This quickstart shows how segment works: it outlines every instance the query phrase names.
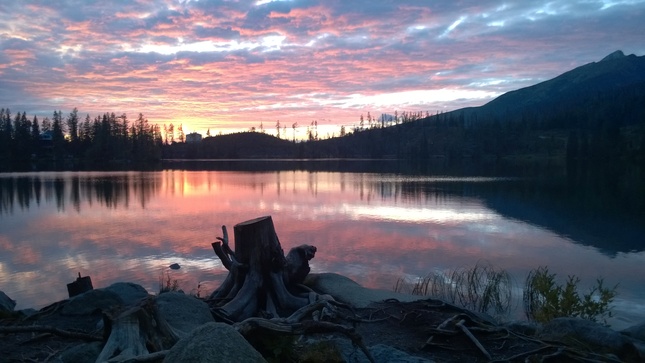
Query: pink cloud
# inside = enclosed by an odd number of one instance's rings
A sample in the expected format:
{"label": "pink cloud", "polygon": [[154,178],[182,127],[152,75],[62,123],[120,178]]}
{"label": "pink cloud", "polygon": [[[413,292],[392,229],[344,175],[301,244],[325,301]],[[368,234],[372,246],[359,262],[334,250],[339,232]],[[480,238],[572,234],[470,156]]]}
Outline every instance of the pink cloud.
{"label": "pink cloud", "polygon": [[[220,3],[138,1],[113,8],[108,2],[78,8],[62,1],[58,6],[29,4],[6,9],[10,15],[0,15],[0,41],[5,49],[0,64],[0,82],[14,85],[12,93],[0,93],[3,107],[22,108],[29,114],[37,110],[78,108],[82,113],[125,112],[133,116],[141,112],[153,123],[182,123],[188,131],[245,130],[262,122],[307,123],[313,119],[329,120],[329,126],[353,125],[361,113],[392,113],[396,111],[429,111],[479,105],[491,98],[467,98],[434,100],[431,92],[425,100],[387,105],[352,102],[353,97],[395,98],[397,92],[452,91],[487,91],[494,94],[533,84],[603,56],[619,47],[628,52],[645,52],[633,14],[643,12],[642,6],[622,4],[601,11],[583,3],[550,10],[558,13],[527,20],[541,9],[540,4],[500,7],[498,3],[486,2],[473,6],[448,5],[422,6],[415,2],[377,3],[368,8],[352,3],[267,4],[260,7],[239,3]],[[446,37],[441,37],[458,19],[462,19]]]}

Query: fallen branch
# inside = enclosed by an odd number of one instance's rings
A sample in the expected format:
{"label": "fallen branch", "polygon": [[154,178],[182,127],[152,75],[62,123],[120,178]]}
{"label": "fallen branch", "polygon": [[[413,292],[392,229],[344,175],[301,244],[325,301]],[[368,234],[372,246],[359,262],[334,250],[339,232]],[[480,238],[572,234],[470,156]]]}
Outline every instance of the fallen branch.
{"label": "fallen branch", "polygon": [[477,347],[484,355],[489,361],[493,359],[492,358],[491,356],[488,352],[478,340],[468,329],[465,325],[464,325],[465,321],[463,319],[456,323],[456,326],[460,328]]}

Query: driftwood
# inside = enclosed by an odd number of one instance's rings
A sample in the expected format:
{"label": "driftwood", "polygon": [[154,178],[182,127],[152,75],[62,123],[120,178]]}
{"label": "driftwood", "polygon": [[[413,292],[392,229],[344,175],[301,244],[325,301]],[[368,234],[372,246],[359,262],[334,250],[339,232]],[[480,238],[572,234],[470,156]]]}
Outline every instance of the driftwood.
{"label": "driftwood", "polygon": [[146,356],[153,352],[163,351],[172,347],[182,335],[174,330],[159,313],[153,297],[142,300],[139,305],[123,311],[116,311],[104,313],[104,334],[107,340],[96,362],[115,361],[135,361],[140,356]]}
{"label": "driftwood", "polygon": [[271,216],[265,216],[234,225],[235,251],[230,248],[227,229],[223,226],[223,237],[218,238],[218,242],[211,243],[215,253],[219,257],[223,265],[229,272],[221,286],[211,294],[210,301],[216,314],[228,322],[238,322],[251,317],[274,317],[287,316],[294,311],[315,301],[317,296],[302,288],[301,284],[310,270],[308,262],[315,256],[316,246],[302,245],[294,248],[285,256],[274,228]]}

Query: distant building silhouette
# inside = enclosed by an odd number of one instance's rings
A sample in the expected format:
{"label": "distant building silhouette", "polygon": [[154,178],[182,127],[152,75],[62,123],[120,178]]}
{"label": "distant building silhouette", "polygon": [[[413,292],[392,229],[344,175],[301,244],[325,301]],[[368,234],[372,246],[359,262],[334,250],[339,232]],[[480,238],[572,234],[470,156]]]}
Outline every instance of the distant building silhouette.
{"label": "distant building silhouette", "polygon": [[202,141],[202,135],[198,133],[194,132],[193,132],[186,135],[186,143],[198,143]]}
{"label": "distant building silhouette", "polygon": [[48,131],[42,132],[40,135],[40,147],[45,148],[49,149],[53,147],[53,132],[49,130]]}

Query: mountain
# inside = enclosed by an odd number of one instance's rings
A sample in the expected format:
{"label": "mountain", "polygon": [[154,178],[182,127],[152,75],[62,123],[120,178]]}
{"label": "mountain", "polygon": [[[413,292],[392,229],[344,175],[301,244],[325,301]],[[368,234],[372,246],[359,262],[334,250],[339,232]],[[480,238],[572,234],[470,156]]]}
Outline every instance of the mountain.
{"label": "mountain", "polygon": [[600,95],[615,94],[636,87],[642,91],[645,87],[645,56],[626,55],[619,50],[610,54],[598,62],[593,62],[576,68],[552,79],[524,88],[506,93],[482,106],[471,109],[471,111],[481,115],[489,115],[499,118],[505,118],[511,120],[517,120],[519,115],[546,110],[553,108],[569,107],[583,103],[591,98],[596,98]]}
{"label": "mountain", "polygon": [[396,125],[385,127],[380,122],[368,129],[351,131],[346,136],[323,140],[294,143],[262,133],[250,132],[206,138],[199,145],[172,145],[165,150],[164,158],[354,158],[444,159],[449,160],[468,158],[472,160],[510,158],[588,160],[645,159],[645,56],[626,55],[621,51],[616,51],[599,61],[583,65],[544,82],[506,93],[482,106],[467,108],[421,118],[418,114]]}

